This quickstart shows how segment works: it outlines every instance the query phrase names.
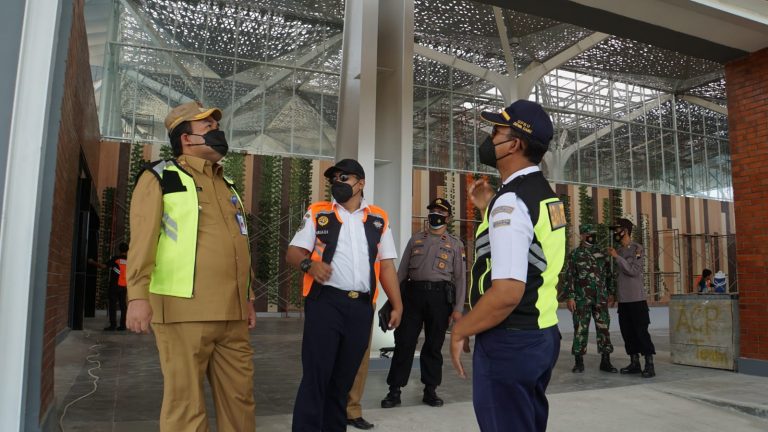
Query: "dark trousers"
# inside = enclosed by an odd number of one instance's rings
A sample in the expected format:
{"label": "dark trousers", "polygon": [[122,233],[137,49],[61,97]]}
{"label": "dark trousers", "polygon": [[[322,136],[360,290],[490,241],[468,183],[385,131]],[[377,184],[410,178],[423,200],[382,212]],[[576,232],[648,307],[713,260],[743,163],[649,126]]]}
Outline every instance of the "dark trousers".
{"label": "dark trousers", "polygon": [[337,432],[346,430],[346,411],[347,397],[367,348],[373,320],[373,308],[369,295],[354,299],[347,296],[346,292],[329,287],[323,287],[316,296],[314,290],[307,298],[305,304],[305,320],[302,347],[302,357],[303,375],[299,388],[293,413],[292,432]]}
{"label": "dark trousers", "polygon": [[650,323],[649,310],[646,300],[636,302],[627,302],[618,304],[618,310],[620,330],[625,343],[625,348],[628,355],[638,354],[649,355],[655,354],[655,348],[651,339],[648,329]]}
{"label": "dark trousers", "polygon": [[110,323],[110,327],[117,328],[117,309],[119,303],[120,313],[120,327],[125,329],[126,323],[127,301],[126,299],[127,295],[127,288],[114,284],[110,284],[108,291],[108,315]]}
{"label": "dark trousers", "polygon": [[491,329],[476,336],[473,360],[473,405],[481,432],[529,432],[546,430],[548,415],[548,403],[545,392],[560,351],[560,334],[556,325],[546,329],[536,330],[509,330],[501,328]]}
{"label": "dark trousers", "polygon": [[453,307],[448,303],[445,291],[441,289],[433,290],[426,290],[410,287],[402,291],[404,310],[400,326],[395,331],[395,349],[386,383],[391,387],[403,387],[407,384],[411,371],[415,350],[422,327],[425,333],[425,340],[421,350],[420,365],[422,383],[429,387],[435,387],[441,385],[443,360],[441,350],[444,343],[449,318]]}

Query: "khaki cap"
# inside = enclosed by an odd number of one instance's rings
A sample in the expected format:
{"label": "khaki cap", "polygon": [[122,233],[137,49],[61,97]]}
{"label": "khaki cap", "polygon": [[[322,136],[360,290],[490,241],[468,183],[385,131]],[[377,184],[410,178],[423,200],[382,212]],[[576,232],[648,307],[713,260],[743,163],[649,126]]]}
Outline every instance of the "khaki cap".
{"label": "khaki cap", "polygon": [[165,126],[169,134],[176,126],[185,121],[190,121],[201,120],[211,116],[218,122],[222,117],[222,111],[218,108],[204,108],[201,103],[197,101],[193,101],[177,106],[171,110],[165,119]]}

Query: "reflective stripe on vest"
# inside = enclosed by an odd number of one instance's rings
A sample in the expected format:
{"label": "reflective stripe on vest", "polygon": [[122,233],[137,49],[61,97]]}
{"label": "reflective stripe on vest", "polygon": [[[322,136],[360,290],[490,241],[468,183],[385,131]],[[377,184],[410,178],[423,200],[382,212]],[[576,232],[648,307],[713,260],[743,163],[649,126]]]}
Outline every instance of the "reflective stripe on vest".
{"label": "reflective stripe on vest", "polygon": [[[163,212],[154,268],[151,275],[149,291],[154,294],[191,298],[194,294],[194,281],[196,258],[199,211],[197,189],[193,177],[177,164],[175,160],[153,162],[150,172],[159,180],[163,195]],[[239,203],[241,209],[245,208],[231,180],[224,176],[224,180]],[[244,293],[247,299],[250,290],[251,278],[249,273],[248,287]],[[250,241],[248,243],[250,253]]]}
{"label": "reflective stripe on vest", "polygon": [[497,199],[505,193],[515,193],[528,207],[535,235],[529,248],[527,279],[523,296],[515,309],[500,325],[521,329],[537,329],[547,328],[557,324],[557,286],[559,273],[563,266],[565,255],[565,237],[563,205],[554,193],[541,172],[535,172],[517,178],[505,186],[496,194],[486,210],[482,222],[476,232],[475,257],[470,276],[469,299],[470,307],[474,306],[480,298],[492,284],[491,276],[492,260],[490,245],[488,213]]}
{"label": "reflective stripe on vest", "polygon": [[118,286],[125,287],[127,286],[127,279],[126,277],[127,273],[126,269],[127,265],[127,259],[123,258],[118,258],[116,261],[118,268],[118,283],[117,281]]}
{"label": "reflective stripe on vest", "polygon": [[[316,234],[316,241],[310,257],[314,261],[321,261],[330,264],[335,252],[342,223],[342,219],[337,210],[333,206],[331,202],[321,201],[310,205],[308,209]],[[381,238],[388,226],[388,216],[380,207],[369,205],[364,210],[363,220],[369,253],[369,263],[371,267],[371,280],[369,286],[372,293],[371,299],[375,305],[378,294],[377,288],[380,278],[380,262],[378,258],[378,254]],[[303,296],[306,297],[310,292],[315,280],[306,272],[303,278]],[[319,231],[323,234],[318,235]]]}

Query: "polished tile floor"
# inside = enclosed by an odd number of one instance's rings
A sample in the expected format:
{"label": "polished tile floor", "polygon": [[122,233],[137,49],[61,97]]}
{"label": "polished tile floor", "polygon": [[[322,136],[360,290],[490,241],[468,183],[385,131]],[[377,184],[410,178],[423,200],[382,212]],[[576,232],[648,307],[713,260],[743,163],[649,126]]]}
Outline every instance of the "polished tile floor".
{"label": "polished tile floor", "polygon": [[[58,419],[66,411],[63,421],[64,431],[156,431],[162,397],[162,378],[153,336],[132,334],[125,332],[102,332],[104,318],[100,316],[86,321],[87,330],[70,332],[57,348],[55,389]],[[251,338],[254,349],[255,374],[254,378],[258,425],[262,419],[286,418],[291,413],[296,392],[301,376],[300,344],[303,321],[298,318],[260,318]],[[560,358],[547,393],[554,395],[564,393],[616,388],[635,385],[684,382],[706,377],[726,377],[736,375],[731,372],[675,365],[670,362],[668,332],[664,325],[656,326],[651,330],[658,354],[656,359],[657,379],[645,380],[637,376],[622,376],[597,371],[599,360],[593,340],[585,360],[587,371],[582,374],[573,374],[570,370],[572,366],[570,322],[561,318],[563,334]],[[441,410],[450,414],[451,404],[467,404],[471,402],[471,381],[458,378],[450,366],[446,343],[443,349],[445,360],[443,384],[438,391],[448,404],[442,409],[426,407],[421,402],[422,387],[416,362],[409,384],[403,391],[403,406],[419,410]],[[380,400],[387,393],[386,377],[387,371],[385,367],[370,371],[363,402],[364,410],[379,409]],[[622,367],[628,362],[619,333],[611,333],[617,349],[613,358],[615,366]],[[68,406],[72,402],[94,389],[88,370],[97,366],[93,372],[98,378],[98,387],[92,395]],[[471,374],[471,356],[465,356],[465,361]],[[208,410],[213,413],[212,404],[209,395]],[[759,391],[755,398],[764,396]]]}

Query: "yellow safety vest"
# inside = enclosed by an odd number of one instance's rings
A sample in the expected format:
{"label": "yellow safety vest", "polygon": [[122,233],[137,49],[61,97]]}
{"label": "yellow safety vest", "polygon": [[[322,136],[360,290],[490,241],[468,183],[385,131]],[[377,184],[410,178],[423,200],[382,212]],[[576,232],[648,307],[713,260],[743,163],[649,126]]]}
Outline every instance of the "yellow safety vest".
{"label": "yellow safety vest", "polygon": [[[188,298],[192,298],[194,294],[194,281],[196,258],[199,210],[196,185],[192,176],[188,173],[174,160],[165,160],[152,163],[148,170],[158,178],[163,192],[163,212],[154,268],[151,275],[149,291],[154,294]],[[242,208],[242,202],[231,181],[224,178]]]}

